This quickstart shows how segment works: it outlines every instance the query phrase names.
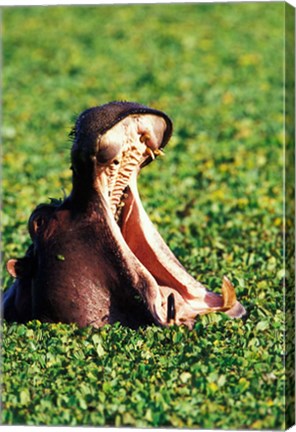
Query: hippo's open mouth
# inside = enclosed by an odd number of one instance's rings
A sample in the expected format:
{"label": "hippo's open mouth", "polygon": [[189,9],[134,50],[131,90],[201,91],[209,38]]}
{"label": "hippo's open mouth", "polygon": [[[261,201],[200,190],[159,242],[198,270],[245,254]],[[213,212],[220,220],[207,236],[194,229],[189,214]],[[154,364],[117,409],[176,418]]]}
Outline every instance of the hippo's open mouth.
{"label": "hippo's open mouth", "polygon": [[236,299],[234,288],[228,278],[224,277],[222,284],[222,296],[208,291],[205,287],[190,276],[165,243],[151,222],[143,206],[139,196],[137,185],[137,177],[142,167],[146,165],[157,157],[164,154],[163,149],[171,136],[172,126],[168,117],[158,111],[150,113],[148,108],[147,112],[133,112],[126,116],[98,137],[96,152],[96,191],[103,196],[110,218],[114,218],[120,228],[121,235],[120,242],[125,244],[149,273],[156,283],[157,289],[153,291],[152,300],[146,297],[150,295],[146,292],[141,292],[148,304],[156,322],[164,325],[172,323],[183,324],[192,327],[197,315],[217,311],[223,311],[233,317],[240,317],[245,314],[245,310]]}
{"label": "hippo's open mouth", "polygon": [[[139,296],[153,321],[159,325],[184,324],[192,328],[197,315],[213,312],[222,311],[233,317],[242,317],[246,311],[236,298],[234,288],[228,278],[223,278],[221,295],[209,291],[199,282],[189,275],[165,243],[150,220],[142,205],[137,188],[137,176],[143,167],[162,154],[172,132],[171,120],[163,113],[141,105],[127,102],[114,102],[90,109],[80,115],[72,133],[74,140],[71,154],[73,175],[73,188],[69,197],[59,206],[45,215],[43,207],[32,213],[29,226],[33,242],[35,269],[30,276],[33,309],[32,317],[51,321],[76,322],[81,325],[91,324],[98,326],[118,320],[124,323],[133,323],[133,317],[129,318],[135,308],[134,297]],[[141,318],[138,314],[134,324],[141,325]],[[21,277],[15,292],[22,289]],[[143,323],[147,322],[147,317],[143,317]],[[68,273],[67,283],[63,281]],[[11,308],[12,298],[11,294],[9,298]],[[67,290],[67,301],[64,295]]]}

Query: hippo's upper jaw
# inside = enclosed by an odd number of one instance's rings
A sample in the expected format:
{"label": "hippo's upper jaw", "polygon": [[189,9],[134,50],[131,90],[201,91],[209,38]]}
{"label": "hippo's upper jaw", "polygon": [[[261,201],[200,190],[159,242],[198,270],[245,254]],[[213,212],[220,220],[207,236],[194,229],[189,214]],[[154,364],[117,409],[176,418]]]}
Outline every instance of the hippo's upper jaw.
{"label": "hippo's upper jaw", "polygon": [[138,173],[140,167],[150,158],[155,158],[155,156],[162,154],[161,146],[163,142],[164,131],[166,130],[166,123],[164,119],[155,115],[149,114],[127,116],[98,139],[97,165],[96,188],[102,194],[109,205],[116,220],[118,220],[127,195],[124,193],[131,181],[132,176]]}
{"label": "hippo's upper jaw", "polygon": [[[172,133],[172,123],[164,113],[131,102],[114,102],[90,109],[80,114],[73,131],[74,141],[71,154],[73,175],[73,186],[71,194],[65,201],[40,219],[41,208],[31,216],[30,223],[37,269],[32,275],[33,309],[32,316],[37,319],[67,322],[75,321],[80,325],[100,326],[107,322],[121,321],[125,325],[138,326],[152,320],[161,325],[184,324],[191,328],[197,315],[222,310],[232,317],[242,317],[246,312],[237,300],[233,286],[227,278],[223,279],[221,295],[207,291],[205,287],[190,276],[172,253],[151,222],[141,203],[137,187],[137,176],[142,168],[162,153]],[[23,288],[21,277],[15,290]],[[135,300],[137,296],[143,300],[140,304]],[[10,312],[13,295],[9,297]]]}

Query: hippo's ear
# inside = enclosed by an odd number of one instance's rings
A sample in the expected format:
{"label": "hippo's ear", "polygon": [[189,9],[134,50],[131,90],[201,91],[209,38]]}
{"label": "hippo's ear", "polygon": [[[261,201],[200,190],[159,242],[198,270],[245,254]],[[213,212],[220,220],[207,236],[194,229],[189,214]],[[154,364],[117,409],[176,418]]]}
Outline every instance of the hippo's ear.
{"label": "hippo's ear", "polygon": [[31,257],[25,256],[25,257],[17,259],[12,259],[8,260],[7,265],[6,263],[7,270],[12,277],[17,278],[23,278],[32,276],[33,272],[34,263],[34,259]]}
{"label": "hippo's ear", "polygon": [[49,204],[42,204],[38,205],[32,213],[29,219],[28,223],[28,227],[29,233],[32,239],[34,239],[36,234],[37,234],[42,227],[47,224],[47,223],[59,205],[61,205],[62,201],[62,200],[51,199],[51,203]]}
{"label": "hippo's ear", "polygon": [[10,259],[7,263],[6,265],[7,269],[7,270],[12,277],[16,278],[17,276],[16,270],[16,266],[17,260],[15,259]]}

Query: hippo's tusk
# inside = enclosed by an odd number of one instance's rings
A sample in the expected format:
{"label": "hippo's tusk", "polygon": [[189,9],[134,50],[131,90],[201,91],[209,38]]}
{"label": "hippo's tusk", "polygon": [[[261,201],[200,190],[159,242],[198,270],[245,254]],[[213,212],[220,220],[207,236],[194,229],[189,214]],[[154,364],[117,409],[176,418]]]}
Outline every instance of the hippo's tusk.
{"label": "hippo's tusk", "polygon": [[167,298],[167,323],[170,324],[174,324],[175,322],[175,317],[176,313],[175,306],[175,298],[173,293],[171,293]]}
{"label": "hippo's tusk", "polygon": [[151,156],[152,160],[156,159],[155,158],[155,155],[153,151],[150,147],[147,146],[146,149],[146,154],[150,156]]}
{"label": "hippo's tusk", "polygon": [[164,150],[163,152],[161,149],[155,149],[154,151],[154,155],[159,156],[165,156]]}
{"label": "hippo's tusk", "polygon": [[223,309],[228,309],[232,308],[237,301],[237,300],[233,284],[230,281],[225,275],[223,278],[222,287],[223,307]]}

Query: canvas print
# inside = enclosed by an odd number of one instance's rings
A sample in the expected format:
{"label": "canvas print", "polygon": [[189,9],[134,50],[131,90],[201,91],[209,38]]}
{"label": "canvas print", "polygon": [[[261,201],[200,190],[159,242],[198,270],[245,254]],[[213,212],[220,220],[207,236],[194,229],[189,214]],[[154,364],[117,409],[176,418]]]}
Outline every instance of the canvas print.
{"label": "canvas print", "polygon": [[1,299],[2,353],[2,425],[180,428],[230,430],[284,430],[294,425],[295,413],[294,344],[295,184],[295,10],[285,2],[251,3],[94,5],[2,8],[3,46],[2,290]]}

